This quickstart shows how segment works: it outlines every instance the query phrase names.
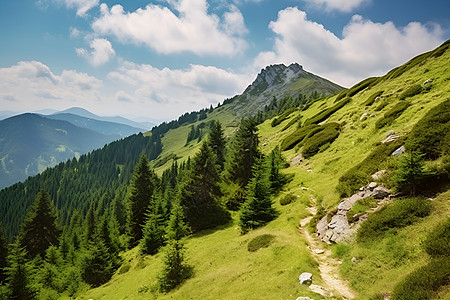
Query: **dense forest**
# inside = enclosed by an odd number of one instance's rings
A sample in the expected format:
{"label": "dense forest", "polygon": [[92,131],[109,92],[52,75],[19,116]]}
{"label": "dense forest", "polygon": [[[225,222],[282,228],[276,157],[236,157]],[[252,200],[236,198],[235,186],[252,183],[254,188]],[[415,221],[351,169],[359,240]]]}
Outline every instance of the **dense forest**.
{"label": "dense forest", "polygon": [[278,148],[265,158],[260,151],[257,130],[258,118],[252,117],[243,120],[234,138],[227,144],[221,124],[215,120],[207,125],[208,135],[195,156],[180,164],[176,162],[160,176],[150,169],[149,162],[157,158],[162,149],[161,136],[172,126],[179,126],[178,121],[153,128],[151,136],[135,135],[113,143],[79,158],[70,160],[29,179],[24,183],[18,183],[0,192],[3,204],[1,213],[4,230],[1,234],[0,259],[2,274],[2,295],[15,299],[52,299],[64,294],[72,295],[84,285],[97,286],[107,282],[121,264],[120,251],[138,246],[143,254],[155,254],[165,244],[168,248],[165,261],[166,266],[161,275],[160,291],[168,291],[190,276],[190,267],[184,264],[182,236],[224,224],[230,221],[230,210],[239,211],[240,225],[242,232],[261,226],[276,217],[276,212],[272,207],[272,196],[289,180],[278,171],[286,165]]}

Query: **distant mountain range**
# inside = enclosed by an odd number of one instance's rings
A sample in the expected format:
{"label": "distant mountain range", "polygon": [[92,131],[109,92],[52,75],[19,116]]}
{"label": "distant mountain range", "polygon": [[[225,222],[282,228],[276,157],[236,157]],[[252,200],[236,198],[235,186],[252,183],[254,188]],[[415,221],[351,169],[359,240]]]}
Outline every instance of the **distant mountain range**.
{"label": "distant mountain range", "polygon": [[[147,132],[149,126],[120,117],[100,117],[81,108],[72,108],[68,110],[47,115],[28,113],[13,116],[0,121],[0,189],[39,173],[49,167],[53,167],[60,162],[82,155],[113,141],[141,132]],[[1,116],[7,116],[13,112],[5,111]]]}

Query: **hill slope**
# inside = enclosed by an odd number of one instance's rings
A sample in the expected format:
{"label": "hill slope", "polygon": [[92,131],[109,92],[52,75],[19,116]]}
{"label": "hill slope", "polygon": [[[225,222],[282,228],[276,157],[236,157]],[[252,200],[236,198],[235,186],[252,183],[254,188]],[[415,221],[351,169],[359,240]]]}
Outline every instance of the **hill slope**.
{"label": "hill slope", "polygon": [[[297,130],[297,122],[290,122],[300,118],[303,124],[323,124],[339,122],[339,136],[307,160],[301,154],[303,149],[301,144],[284,152],[291,165],[285,172],[294,175],[294,179],[275,200],[274,205],[281,215],[263,228],[241,236],[236,222],[224,227],[194,235],[186,240],[188,262],[195,266],[195,276],[173,292],[163,295],[151,292],[161,266],[162,254],[142,257],[133,250],[125,253],[126,262],[108,284],[88,292],[81,298],[112,299],[182,298],[217,299],[295,299],[300,296],[308,296],[315,299],[329,299],[313,292],[305,286],[298,284],[297,277],[301,272],[312,272],[314,284],[326,285],[318,266],[306,248],[308,242],[296,232],[299,221],[309,214],[316,206],[331,212],[341,200],[337,187],[341,176],[361,163],[389,135],[407,136],[420,119],[423,119],[431,109],[450,99],[450,65],[449,41],[435,50],[420,56],[397,68],[382,77],[369,79],[333,97],[326,98],[316,102],[308,110],[292,112],[278,126],[272,126],[272,120],[268,120],[258,127],[263,152],[267,153]],[[437,194],[432,192],[431,212],[428,216],[417,220],[411,225],[400,228],[370,243],[353,243],[349,245],[324,246],[327,254],[330,250],[342,263],[340,273],[344,275],[357,294],[357,299],[380,299],[391,294],[397,284],[410,273],[426,264],[430,259],[421,244],[433,230],[450,216],[448,176],[445,184]],[[182,133],[180,128],[169,132],[163,140],[169,147],[164,150],[175,154],[182,160],[194,152],[195,146],[177,148],[176,137],[181,138],[189,131],[187,125]],[[246,251],[247,245],[254,237],[270,233],[276,239],[269,247],[253,252]],[[209,114],[205,122],[211,117],[225,122],[233,120],[232,114],[220,114],[220,110]],[[293,203],[283,206],[279,204],[279,200],[289,194],[296,196]],[[405,101],[409,104],[392,119],[392,111]],[[448,286],[440,289],[439,296],[448,300],[449,292]],[[388,167],[387,160],[391,165],[396,162],[387,156],[377,168]],[[410,92],[418,85],[423,87],[420,92]],[[342,100],[346,100],[343,105],[335,106]],[[437,274],[427,274],[432,278]]]}
{"label": "hill slope", "polygon": [[23,114],[0,121],[0,158],[1,162],[0,179],[0,187],[2,188],[33,175],[40,173],[48,167],[53,167],[58,163],[101,147],[105,144],[120,137],[105,135],[91,130],[78,127],[66,121],[53,120],[34,114]]}

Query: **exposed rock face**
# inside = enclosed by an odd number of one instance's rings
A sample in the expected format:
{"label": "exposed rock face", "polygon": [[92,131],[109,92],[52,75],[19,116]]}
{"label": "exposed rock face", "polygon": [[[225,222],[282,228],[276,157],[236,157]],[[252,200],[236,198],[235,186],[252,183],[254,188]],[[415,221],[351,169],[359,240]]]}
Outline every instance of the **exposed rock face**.
{"label": "exposed rock face", "polygon": [[313,284],[309,286],[310,290],[321,295],[322,296],[327,298],[332,296],[332,293],[328,291],[323,287],[318,285],[313,285]]}
{"label": "exposed rock face", "polygon": [[350,224],[347,215],[348,211],[350,211],[353,206],[357,201],[365,198],[372,197],[375,199],[382,199],[390,195],[390,191],[384,187],[379,185],[375,182],[371,182],[366,186],[362,187],[359,192],[356,193],[340,202],[337,208],[337,212],[332,216],[330,221],[328,223],[328,216],[324,216],[317,224],[316,231],[321,240],[327,243],[332,243],[349,242],[358,229],[361,222],[367,219],[368,215],[367,213],[360,213],[353,216]]}
{"label": "exposed rock face", "polygon": [[310,273],[305,272],[303,273],[299,276],[299,280],[300,284],[304,284],[308,285],[312,283],[312,274]]}

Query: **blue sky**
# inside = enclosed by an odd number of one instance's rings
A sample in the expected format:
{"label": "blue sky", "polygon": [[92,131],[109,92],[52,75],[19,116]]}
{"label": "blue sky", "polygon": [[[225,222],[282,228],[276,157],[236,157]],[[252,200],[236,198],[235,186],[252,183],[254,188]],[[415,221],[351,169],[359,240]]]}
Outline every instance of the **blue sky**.
{"label": "blue sky", "polygon": [[450,37],[450,2],[446,0],[412,1],[400,0],[194,0],[112,1],[90,0],[31,0],[11,1],[1,0],[0,19],[0,111],[7,110],[21,112],[48,109],[61,110],[78,105],[100,115],[120,115],[132,118],[146,118],[156,120],[170,120],[185,112],[215,105],[228,97],[241,93],[255,78],[260,69],[270,64],[298,62],[307,70],[347,87],[369,76],[378,76],[418,54],[433,49]]}

